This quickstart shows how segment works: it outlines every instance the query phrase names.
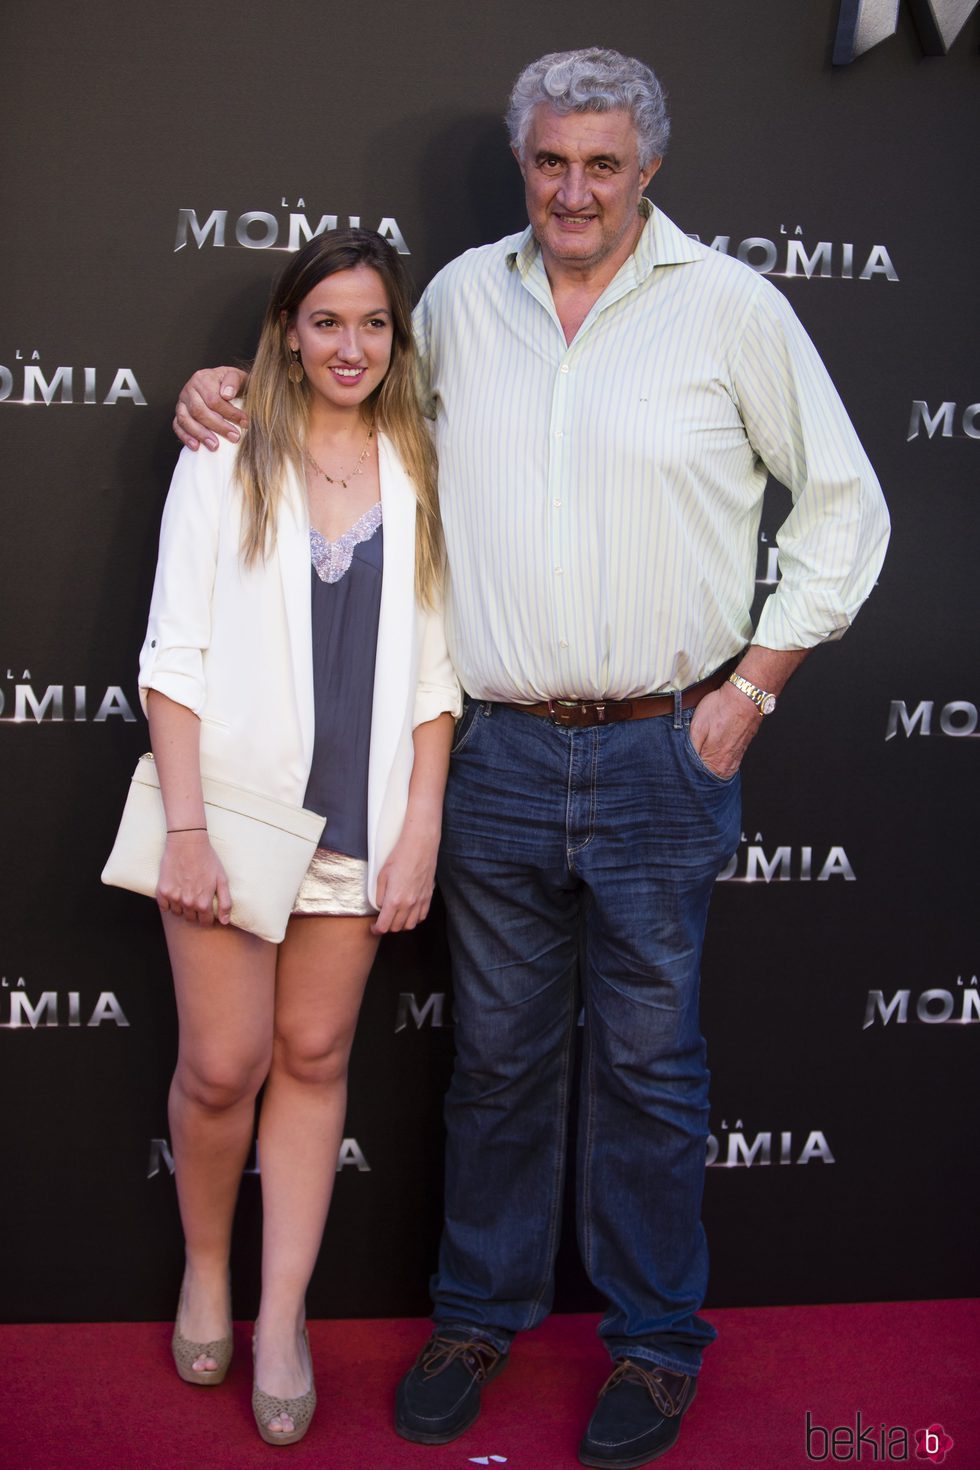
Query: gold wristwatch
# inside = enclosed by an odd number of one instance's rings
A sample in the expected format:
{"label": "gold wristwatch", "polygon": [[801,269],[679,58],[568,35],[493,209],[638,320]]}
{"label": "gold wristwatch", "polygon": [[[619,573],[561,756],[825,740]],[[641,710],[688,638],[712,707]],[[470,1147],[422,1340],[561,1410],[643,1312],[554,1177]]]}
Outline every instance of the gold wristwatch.
{"label": "gold wristwatch", "polygon": [[775,695],[764,690],[737,673],[732,673],[729,677],[729,681],[753,702],[757,708],[761,716],[765,717],[773,713],[776,707],[777,700]]}

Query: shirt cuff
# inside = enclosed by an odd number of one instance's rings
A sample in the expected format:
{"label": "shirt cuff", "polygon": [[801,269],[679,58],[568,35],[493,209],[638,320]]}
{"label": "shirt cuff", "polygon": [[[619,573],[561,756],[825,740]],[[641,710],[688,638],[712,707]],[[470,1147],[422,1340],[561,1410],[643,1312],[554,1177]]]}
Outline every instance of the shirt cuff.
{"label": "shirt cuff", "polygon": [[780,587],[769,596],[764,605],[751,640],[760,646],[781,651],[809,649],[822,643],[841,639],[850,626],[851,620],[838,597],[828,589],[817,594],[786,593]]}

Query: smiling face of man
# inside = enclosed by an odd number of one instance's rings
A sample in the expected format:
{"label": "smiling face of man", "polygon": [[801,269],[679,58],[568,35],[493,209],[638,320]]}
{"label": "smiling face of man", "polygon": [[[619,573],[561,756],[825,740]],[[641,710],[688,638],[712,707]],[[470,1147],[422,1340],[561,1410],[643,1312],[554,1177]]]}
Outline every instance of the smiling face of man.
{"label": "smiling face of man", "polygon": [[643,224],[638,212],[638,200],[661,163],[657,157],[645,168],[640,168],[636,128],[628,112],[621,110],[561,114],[542,102],[534,111],[523,153],[516,156],[524,178],[528,216],[551,278],[572,275],[587,278],[600,272],[610,279],[634,247]]}

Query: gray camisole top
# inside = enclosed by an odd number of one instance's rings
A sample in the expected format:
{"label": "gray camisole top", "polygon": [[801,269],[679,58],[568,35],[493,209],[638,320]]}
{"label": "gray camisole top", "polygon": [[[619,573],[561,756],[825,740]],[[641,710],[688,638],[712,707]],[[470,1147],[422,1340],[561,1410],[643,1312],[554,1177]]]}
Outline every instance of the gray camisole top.
{"label": "gray camisole top", "polygon": [[367,788],[375,664],[383,565],[383,533],[380,501],[336,542],[329,542],[311,527],[312,647],[315,726],[313,758],[304,805],[325,815],[326,825],[319,845],[355,858],[367,859]]}

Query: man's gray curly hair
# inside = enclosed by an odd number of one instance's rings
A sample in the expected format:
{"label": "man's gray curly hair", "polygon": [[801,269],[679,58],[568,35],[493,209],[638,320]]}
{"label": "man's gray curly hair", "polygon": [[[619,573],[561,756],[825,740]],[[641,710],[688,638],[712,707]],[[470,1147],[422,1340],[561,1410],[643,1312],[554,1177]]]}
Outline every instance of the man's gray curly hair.
{"label": "man's gray curly hair", "polygon": [[665,95],[654,71],[642,62],[610,49],[590,48],[547,54],[525,68],[514,85],[505,116],[511,143],[519,157],[523,158],[533,108],[544,102],[560,114],[622,110],[629,112],[637,131],[640,168],[645,168],[655,159],[665,154],[670,131]]}

